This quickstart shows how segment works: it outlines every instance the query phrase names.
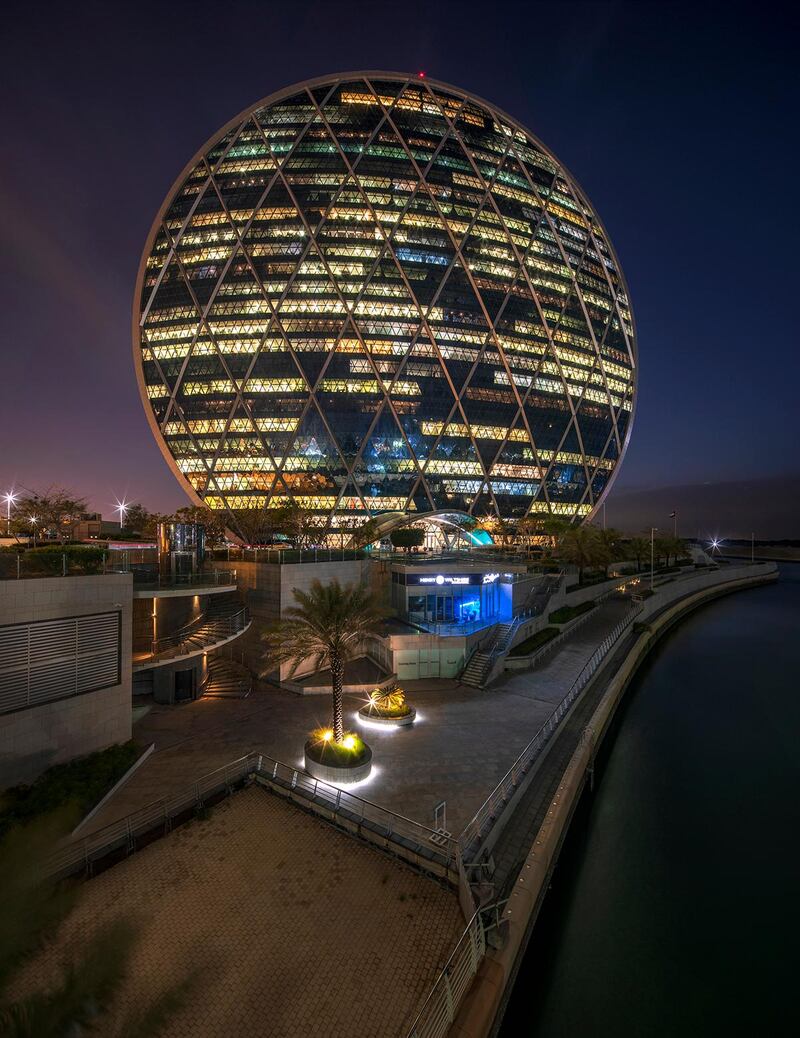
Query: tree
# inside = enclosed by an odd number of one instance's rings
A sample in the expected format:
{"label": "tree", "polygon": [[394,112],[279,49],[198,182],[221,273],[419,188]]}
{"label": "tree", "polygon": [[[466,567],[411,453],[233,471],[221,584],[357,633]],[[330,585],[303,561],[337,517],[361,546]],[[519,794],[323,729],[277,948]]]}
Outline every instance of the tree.
{"label": "tree", "polygon": [[139,503],[135,503],[128,506],[124,516],[124,521],[123,532],[129,534],[136,534],[142,536],[146,535],[151,528],[153,518],[147,509]]}
{"label": "tree", "polygon": [[365,635],[376,630],[380,622],[389,613],[365,585],[341,585],[337,579],[325,585],[315,579],[308,592],[292,590],[297,605],[286,610],[285,617],[271,630],[262,636],[265,646],[263,675],[278,666],[289,662],[291,677],[305,659],[312,658],[316,670],[326,666],[331,670],[332,695],[332,726],[335,742],[342,743],[344,736],[343,709],[343,680],[345,662],[354,657]]}
{"label": "tree", "polygon": [[649,556],[650,548],[650,544],[649,539],[641,536],[637,536],[630,539],[627,545],[627,553],[632,555],[636,562],[637,568],[637,572],[641,571],[642,565],[642,560]]}
{"label": "tree", "polygon": [[413,547],[419,547],[424,543],[425,533],[423,529],[407,528],[401,528],[390,531],[390,539],[393,547],[407,550]]}
{"label": "tree", "polygon": [[542,532],[550,538],[550,543],[553,550],[557,549],[560,539],[568,530],[572,529],[572,524],[567,520],[559,516],[551,515],[544,518],[541,525]]}
{"label": "tree", "polygon": [[300,506],[292,499],[272,510],[271,520],[274,531],[283,534],[291,539],[296,547],[301,549],[310,547],[319,540],[320,530],[320,520],[313,512]]}
{"label": "tree", "polygon": [[16,504],[16,529],[29,533],[34,525],[41,535],[54,534],[63,543],[71,539],[75,529],[81,518],[88,508],[86,500],[77,496],[74,492],[57,486],[52,485],[44,490],[25,494]]}
{"label": "tree", "polygon": [[476,529],[482,530],[490,534],[495,543],[505,545],[509,539],[513,539],[515,529],[505,520],[497,516],[487,516],[481,520]]}
{"label": "tree", "polygon": [[558,553],[564,560],[577,566],[579,583],[583,582],[584,569],[591,567],[606,564],[608,560],[608,551],[596,528],[590,525],[570,526],[559,538],[558,547]]}
{"label": "tree", "polygon": [[612,562],[620,560],[624,552],[622,545],[622,534],[614,528],[610,527],[598,531],[598,535],[607,555],[607,561]]}
{"label": "tree", "polygon": [[225,541],[225,532],[224,513],[218,512],[206,507],[194,506],[186,506],[177,510],[172,518],[175,522],[200,525],[204,528],[206,546],[212,549]]}
{"label": "tree", "polygon": [[532,516],[528,516],[520,519],[517,524],[517,531],[519,535],[523,540],[527,547],[530,547],[534,539],[541,536],[543,532],[543,525],[541,519]]}
{"label": "tree", "polygon": [[669,556],[672,555],[676,566],[679,558],[688,556],[688,550],[684,541],[679,537],[671,536],[664,539],[664,547],[667,554],[667,565],[669,565]]}
{"label": "tree", "polygon": [[670,538],[666,537],[658,537],[654,539],[653,548],[655,559],[658,563],[663,558],[665,565],[668,565],[671,548]]}

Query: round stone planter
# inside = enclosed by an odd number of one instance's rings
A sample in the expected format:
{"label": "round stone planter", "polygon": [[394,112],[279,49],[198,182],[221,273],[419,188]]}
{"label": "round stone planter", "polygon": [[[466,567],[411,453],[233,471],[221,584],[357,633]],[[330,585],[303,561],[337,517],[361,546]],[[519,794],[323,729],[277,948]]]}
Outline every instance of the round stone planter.
{"label": "round stone planter", "polygon": [[309,755],[307,742],[305,752],[305,770],[314,778],[336,785],[341,785],[359,782],[370,774],[372,763],[372,751],[365,743],[366,753],[366,758],[361,760],[359,764],[352,766],[341,765],[333,763],[324,764],[315,760]]}
{"label": "round stone planter", "polygon": [[410,725],[414,722],[416,715],[416,711],[412,706],[408,714],[398,717],[383,717],[371,711],[366,706],[359,709],[358,714],[359,718],[372,724],[390,728],[401,727]]}

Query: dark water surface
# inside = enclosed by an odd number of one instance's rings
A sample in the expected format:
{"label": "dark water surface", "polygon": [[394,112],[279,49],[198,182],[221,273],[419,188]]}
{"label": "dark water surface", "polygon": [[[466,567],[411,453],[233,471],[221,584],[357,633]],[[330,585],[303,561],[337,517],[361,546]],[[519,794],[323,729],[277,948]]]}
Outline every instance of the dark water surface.
{"label": "dark water surface", "polygon": [[576,817],[510,1001],[501,1036],[547,1038],[679,1038],[683,1036],[800,1035],[800,565],[782,565],[779,584],[738,592],[694,612],[661,642],[637,676],[604,760],[598,782]]}

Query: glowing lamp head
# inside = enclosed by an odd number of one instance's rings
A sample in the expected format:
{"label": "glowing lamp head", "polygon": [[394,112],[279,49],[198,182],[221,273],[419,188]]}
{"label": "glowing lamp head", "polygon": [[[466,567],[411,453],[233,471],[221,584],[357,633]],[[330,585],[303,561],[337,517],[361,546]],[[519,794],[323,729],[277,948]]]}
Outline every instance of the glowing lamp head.
{"label": "glowing lamp head", "polygon": [[355,739],[353,735],[348,735],[343,739],[343,744],[346,749],[351,750],[355,747]]}
{"label": "glowing lamp head", "polygon": [[325,742],[330,742],[333,737],[333,733],[331,729],[327,729],[322,732],[322,740]]}

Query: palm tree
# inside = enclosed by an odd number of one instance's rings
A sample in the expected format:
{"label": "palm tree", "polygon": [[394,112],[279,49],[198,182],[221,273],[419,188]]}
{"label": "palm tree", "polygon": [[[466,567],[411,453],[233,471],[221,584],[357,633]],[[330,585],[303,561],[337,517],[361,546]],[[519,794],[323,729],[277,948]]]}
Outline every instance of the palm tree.
{"label": "palm tree", "polygon": [[305,659],[312,658],[316,669],[328,666],[331,672],[332,694],[332,725],[334,742],[341,743],[344,738],[343,709],[343,682],[345,661],[354,657],[365,636],[374,631],[388,612],[366,585],[341,585],[337,579],[323,585],[319,580],[314,580],[308,592],[293,588],[293,595],[298,604],[286,610],[284,619],[263,636],[266,666],[262,674],[277,665],[290,663],[290,677]]}
{"label": "palm tree", "polygon": [[606,552],[608,562],[614,562],[620,560],[622,534],[614,528],[610,527],[597,531],[600,541]]}
{"label": "palm tree", "polygon": [[586,568],[602,564],[606,562],[608,558],[607,550],[596,528],[589,525],[571,527],[562,533],[559,539],[558,554],[566,561],[578,566],[579,585],[583,582],[583,575]]}
{"label": "palm tree", "polygon": [[641,571],[641,564],[643,559],[647,557],[650,551],[650,543],[648,538],[637,536],[630,539],[627,546],[628,550],[635,560],[637,567],[637,572]]}

